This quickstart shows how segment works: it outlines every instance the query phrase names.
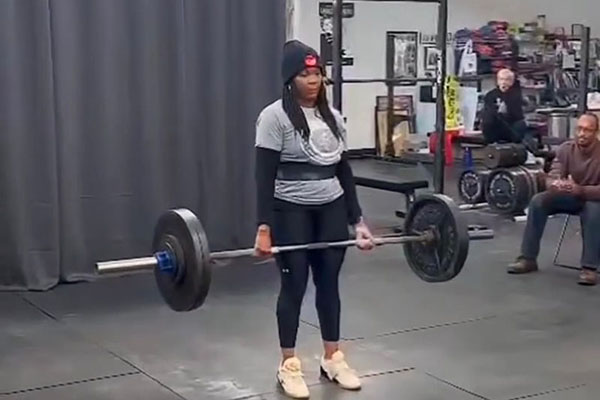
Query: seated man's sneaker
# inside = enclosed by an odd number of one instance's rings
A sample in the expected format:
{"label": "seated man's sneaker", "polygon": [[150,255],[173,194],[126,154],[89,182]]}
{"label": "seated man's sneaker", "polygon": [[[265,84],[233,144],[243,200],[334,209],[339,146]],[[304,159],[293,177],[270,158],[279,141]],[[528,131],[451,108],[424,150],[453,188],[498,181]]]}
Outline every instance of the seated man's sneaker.
{"label": "seated man's sneaker", "polygon": [[305,399],[309,398],[309,391],[303,377],[300,360],[296,357],[292,357],[287,359],[279,366],[277,376],[278,381],[287,396],[296,399]]}
{"label": "seated man's sneaker", "polygon": [[589,286],[593,286],[597,284],[597,272],[594,270],[583,268],[580,273],[578,282],[580,285]]}
{"label": "seated man's sneaker", "polygon": [[357,390],[361,388],[361,383],[355,371],[350,369],[344,358],[344,354],[338,350],[332,356],[331,360],[325,360],[323,356],[321,358],[321,374],[331,381],[336,383],[342,388],[350,390]]}
{"label": "seated man's sneaker", "polygon": [[535,156],[535,155],[528,151],[527,152],[527,159],[525,163],[525,165],[535,165],[537,164],[537,160]]}
{"label": "seated man's sneaker", "polygon": [[508,266],[507,272],[510,274],[523,274],[537,271],[538,269],[537,262],[532,260],[528,260],[521,257],[519,257],[516,261]]}

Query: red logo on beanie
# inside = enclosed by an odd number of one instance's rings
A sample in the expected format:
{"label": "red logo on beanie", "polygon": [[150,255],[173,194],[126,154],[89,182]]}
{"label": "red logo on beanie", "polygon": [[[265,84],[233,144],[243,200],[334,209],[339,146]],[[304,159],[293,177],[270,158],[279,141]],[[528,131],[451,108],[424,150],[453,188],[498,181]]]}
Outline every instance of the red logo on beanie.
{"label": "red logo on beanie", "polygon": [[307,55],[305,59],[305,65],[308,67],[315,67],[317,64],[317,58],[313,55]]}

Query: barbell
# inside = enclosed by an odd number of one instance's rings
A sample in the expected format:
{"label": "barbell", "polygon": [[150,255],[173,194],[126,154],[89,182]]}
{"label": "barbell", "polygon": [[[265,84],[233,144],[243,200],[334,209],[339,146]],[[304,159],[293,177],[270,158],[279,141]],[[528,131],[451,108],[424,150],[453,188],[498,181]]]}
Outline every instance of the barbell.
{"label": "barbell", "polygon": [[[255,249],[251,248],[216,252],[210,252],[208,239],[200,220],[189,209],[179,208],[166,211],[159,218],[155,227],[152,245],[153,255],[147,257],[97,262],[96,268],[99,275],[118,274],[141,270],[153,270],[158,288],[164,301],[172,310],[180,312],[194,310],[202,306],[208,294],[211,282],[212,260],[253,256]],[[421,279],[427,282],[447,282],[456,277],[461,271],[468,255],[470,238],[467,224],[463,221],[459,209],[449,196],[437,194],[426,194],[418,197],[409,210],[405,220],[403,234],[374,238],[374,245],[403,244],[405,257],[412,271]],[[276,255],[284,252],[313,250],[337,247],[355,246],[358,240],[352,239],[347,241],[285,245],[272,247],[272,253]]]}

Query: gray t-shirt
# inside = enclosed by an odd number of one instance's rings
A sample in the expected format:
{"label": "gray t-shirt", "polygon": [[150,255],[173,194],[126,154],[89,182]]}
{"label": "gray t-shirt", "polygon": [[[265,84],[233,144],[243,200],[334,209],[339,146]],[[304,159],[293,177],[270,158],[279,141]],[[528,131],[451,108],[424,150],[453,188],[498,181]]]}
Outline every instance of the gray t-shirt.
{"label": "gray t-shirt", "polygon": [[[325,166],[335,164],[339,162],[343,151],[347,148],[346,143],[347,134],[343,120],[339,112],[331,107],[339,128],[343,140],[338,140],[321,117],[316,108],[302,108],[311,132],[308,140],[304,140],[299,132],[295,132],[294,128],[283,108],[281,99],[277,101],[267,106],[259,115],[256,125],[256,146],[281,152],[281,162],[306,162],[316,165]],[[279,199],[303,205],[314,205],[325,204],[335,200],[344,194],[338,178],[334,177],[329,179],[305,181],[284,181],[276,179],[274,196]]]}

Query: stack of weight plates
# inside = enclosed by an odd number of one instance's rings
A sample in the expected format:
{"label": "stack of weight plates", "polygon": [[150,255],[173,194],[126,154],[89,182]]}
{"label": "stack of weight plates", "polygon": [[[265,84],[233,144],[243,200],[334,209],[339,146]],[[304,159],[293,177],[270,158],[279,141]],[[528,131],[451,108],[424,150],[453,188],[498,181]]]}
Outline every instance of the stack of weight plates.
{"label": "stack of weight plates", "polygon": [[501,213],[513,215],[521,213],[526,209],[532,197],[539,192],[544,190],[543,183],[543,171],[539,170],[529,169],[522,166],[507,168],[501,168],[491,171],[485,193],[486,200],[491,209]]}

